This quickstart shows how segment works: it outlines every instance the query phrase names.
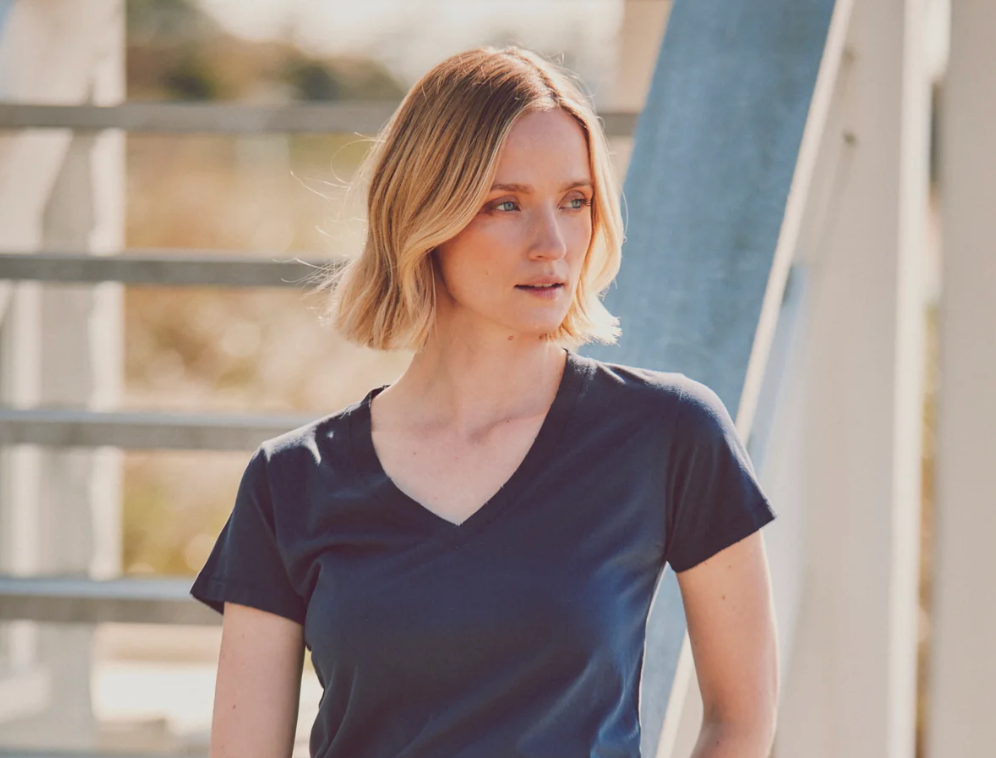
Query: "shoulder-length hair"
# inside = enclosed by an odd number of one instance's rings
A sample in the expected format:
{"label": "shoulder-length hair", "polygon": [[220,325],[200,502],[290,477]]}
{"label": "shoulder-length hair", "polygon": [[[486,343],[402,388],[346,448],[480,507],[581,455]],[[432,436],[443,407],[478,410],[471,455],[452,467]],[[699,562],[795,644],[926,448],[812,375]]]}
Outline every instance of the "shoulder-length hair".
{"label": "shoulder-length hair", "polygon": [[571,74],[530,51],[513,46],[498,49],[488,46],[457,53],[435,66],[413,86],[375,140],[357,175],[368,180],[366,237],[361,254],[326,274],[317,289],[330,291],[325,316],[347,340],[377,349],[420,349],[432,330],[435,315],[434,248],[458,234],[478,214],[496,174],[500,149],[517,118],[527,112],[561,108],[572,115],[585,132],[593,182],[592,233],[572,305],[558,329],[547,336],[557,343],[575,347],[591,341],[613,344],[620,333],[617,320],[600,301],[619,270],[624,232],[620,206],[620,186],[609,156],[608,143],[593,107]]}

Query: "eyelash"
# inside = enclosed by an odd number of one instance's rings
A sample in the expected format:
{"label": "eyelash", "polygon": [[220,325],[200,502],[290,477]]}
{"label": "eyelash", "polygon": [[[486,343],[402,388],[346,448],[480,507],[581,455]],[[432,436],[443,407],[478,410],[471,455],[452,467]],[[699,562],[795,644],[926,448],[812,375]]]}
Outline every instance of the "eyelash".
{"label": "eyelash", "polygon": [[[579,208],[573,208],[570,210],[580,211],[587,207],[592,205],[593,200],[586,197],[581,197],[579,198],[574,198],[568,202],[582,201],[582,206]],[[515,201],[502,201],[491,206],[490,211],[497,211],[498,208],[508,203],[515,204]]]}

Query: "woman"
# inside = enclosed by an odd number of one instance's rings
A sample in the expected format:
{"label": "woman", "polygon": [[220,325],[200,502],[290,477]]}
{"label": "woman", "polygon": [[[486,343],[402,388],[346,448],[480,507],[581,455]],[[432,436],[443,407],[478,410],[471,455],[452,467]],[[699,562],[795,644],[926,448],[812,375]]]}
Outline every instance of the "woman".
{"label": "woman", "polygon": [[480,48],[445,59],[411,89],[368,158],[368,234],[362,254],[330,282],[335,326],[354,342],[381,349],[413,348],[412,364],[394,384],[373,389],[361,401],[259,446],[247,468],[231,515],[191,594],[224,614],[212,736],[211,756],[287,756],[291,753],[304,648],[308,647],[324,692],[310,742],[311,755],[326,758],[488,758],[640,755],[639,692],[647,612],[665,561],[678,573],[705,716],[695,758],[766,757],[773,736],[778,671],[768,572],[759,528],[774,518],[728,413],[714,392],[683,375],[622,366],[582,357],[569,349],[593,340],[612,343],[619,329],[599,299],[619,269],[622,221],[605,139],[586,96],[564,71],[520,48]]}

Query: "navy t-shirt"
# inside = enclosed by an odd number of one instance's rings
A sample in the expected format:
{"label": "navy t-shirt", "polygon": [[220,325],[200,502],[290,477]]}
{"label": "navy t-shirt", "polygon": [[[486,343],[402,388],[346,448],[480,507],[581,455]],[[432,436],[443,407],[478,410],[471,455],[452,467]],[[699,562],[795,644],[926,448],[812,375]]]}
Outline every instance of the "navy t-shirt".
{"label": "navy t-shirt", "polygon": [[308,425],[262,443],[248,463],[230,517],[190,593],[220,612],[225,601],[256,607],[299,622],[324,694],[309,742],[314,758],[638,758],[640,739],[638,702],[648,610],[664,564],[682,572],[756,531],[775,517],[727,411],[714,391],[684,375],[616,365],[570,353],[551,409],[520,466],[486,504],[458,525],[428,510],[396,487],[380,466],[371,438],[370,401],[384,387],[373,389],[360,401]]}

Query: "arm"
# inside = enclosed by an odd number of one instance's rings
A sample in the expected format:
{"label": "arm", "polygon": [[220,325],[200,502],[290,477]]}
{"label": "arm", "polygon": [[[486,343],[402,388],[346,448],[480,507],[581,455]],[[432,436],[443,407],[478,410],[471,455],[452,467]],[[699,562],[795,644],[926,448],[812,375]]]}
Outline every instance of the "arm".
{"label": "arm", "polygon": [[772,744],[776,721],[779,676],[777,638],[767,562],[762,535],[758,531],[687,570],[676,574],[685,609],[689,639],[703,703],[703,724],[692,758],[767,758]]}
{"label": "arm", "polygon": [[304,651],[303,626],[285,617],[226,601],[224,608],[222,637],[215,693],[210,746],[210,758],[270,758],[291,756],[298,714]]}

